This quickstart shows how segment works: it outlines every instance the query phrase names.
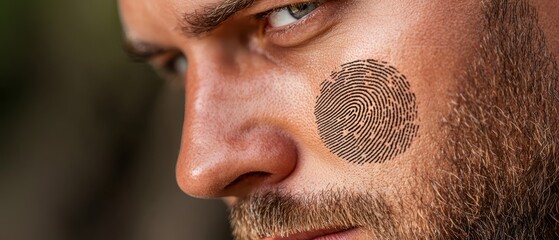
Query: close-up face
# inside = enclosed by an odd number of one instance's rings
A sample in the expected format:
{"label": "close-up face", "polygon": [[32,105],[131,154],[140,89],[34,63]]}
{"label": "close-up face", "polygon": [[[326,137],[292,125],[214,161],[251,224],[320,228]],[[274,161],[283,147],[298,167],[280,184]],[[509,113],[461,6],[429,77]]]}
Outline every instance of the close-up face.
{"label": "close-up face", "polygon": [[[148,61],[166,77],[183,85],[186,93],[182,142],[176,169],[177,183],[186,194],[200,198],[223,198],[231,209],[230,218],[234,236],[238,239],[335,239],[496,238],[536,233],[540,236],[557,236],[557,177],[557,117],[558,108],[556,55],[558,47],[557,5],[551,1],[503,1],[327,0],[315,1],[293,0],[119,0],[126,40],[126,49],[136,58]],[[533,207],[541,211],[536,214],[529,212]],[[528,201],[516,196],[533,196]]]}

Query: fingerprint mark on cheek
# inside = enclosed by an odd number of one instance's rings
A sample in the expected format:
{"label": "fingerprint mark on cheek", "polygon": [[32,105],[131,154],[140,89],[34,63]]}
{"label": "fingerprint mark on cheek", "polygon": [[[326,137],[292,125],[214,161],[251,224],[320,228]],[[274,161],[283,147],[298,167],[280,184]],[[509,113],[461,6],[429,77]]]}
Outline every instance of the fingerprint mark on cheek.
{"label": "fingerprint mark on cheek", "polygon": [[354,164],[383,163],[406,151],[418,133],[416,96],[410,90],[410,85],[405,76],[401,74],[393,67],[384,62],[373,60],[360,60],[342,65],[340,71],[333,72],[330,79],[324,81],[321,85],[320,95],[318,96],[315,108],[315,115],[319,133],[322,140],[329,149],[338,156]]}

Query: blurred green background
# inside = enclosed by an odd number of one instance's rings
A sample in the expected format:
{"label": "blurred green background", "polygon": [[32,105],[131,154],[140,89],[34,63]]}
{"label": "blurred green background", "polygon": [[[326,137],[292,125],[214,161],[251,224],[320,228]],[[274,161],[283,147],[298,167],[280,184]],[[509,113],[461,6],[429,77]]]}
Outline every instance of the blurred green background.
{"label": "blurred green background", "polygon": [[183,111],[183,90],[158,78],[146,65],[129,61],[121,47],[121,32],[116,0],[82,1],[56,0],[29,0],[25,1],[1,0],[0,5],[0,131],[0,239],[144,239],[148,240],[201,239],[230,239],[225,207],[221,202],[195,200],[183,194],[175,183],[174,168],[178,153]]}

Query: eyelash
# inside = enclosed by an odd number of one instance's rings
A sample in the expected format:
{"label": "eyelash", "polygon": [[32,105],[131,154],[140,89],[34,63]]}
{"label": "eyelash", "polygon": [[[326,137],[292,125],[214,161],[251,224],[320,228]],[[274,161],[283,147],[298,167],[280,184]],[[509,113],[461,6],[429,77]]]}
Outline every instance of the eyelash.
{"label": "eyelash", "polygon": [[164,62],[163,69],[166,71],[174,73],[177,73],[178,71],[176,68],[175,64],[178,59],[184,55],[181,53],[176,53],[172,55]]}
{"label": "eyelash", "polygon": [[[275,8],[255,15],[256,19],[265,23],[264,32],[267,34],[272,34],[273,36],[278,35],[291,31],[301,26],[306,22],[307,22],[313,19],[317,13],[321,12],[323,5],[328,1],[302,1],[300,2],[286,5]],[[278,12],[287,8],[294,5],[302,3],[306,3],[307,2],[319,2],[320,4],[319,6],[301,19],[291,24],[271,30],[268,25],[268,19],[271,14]]]}
{"label": "eyelash", "polygon": [[[254,18],[258,21],[262,22],[264,26],[263,30],[266,37],[270,39],[275,40],[278,42],[283,42],[282,39],[286,39],[290,38],[290,35],[300,33],[300,31],[296,31],[301,28],[320,17],[319,17],[326,7],[331,0],[319,0],[317,1],[300,1],[296,3],[285,5],[254,15]],[[276,29],[270,29],[268,25],[268,17],[272,14],[279,11],[283,10],[291,6],[297,4],[304,3],[307,2],[319,2],[320,4],[317,8],[312,11],[307,15],[295,22],[285,26],[279,27]],[[180,74],[174,65],[180,57],[185,57],[182,53],[179,52],[168,55],[162,63],[161,70],[173,76],[178,77],[183,77],[178,75]]]}
{"label": "eyelash", "polygon": [[177,81],[182,82],[182,78],[185,76],[181,76],[180,73],[179,69],[177,69],[175,64],[180,59],[178,58],[184,57],[186,60],[186,56],[182,53],[178,51],[174,51],[171,53],[166,54],[166,56],[162,56],[157,62],[159,62],[159,64],[155,63],[156,69],[156,71],[161,74],[164,78],[173,81]]}

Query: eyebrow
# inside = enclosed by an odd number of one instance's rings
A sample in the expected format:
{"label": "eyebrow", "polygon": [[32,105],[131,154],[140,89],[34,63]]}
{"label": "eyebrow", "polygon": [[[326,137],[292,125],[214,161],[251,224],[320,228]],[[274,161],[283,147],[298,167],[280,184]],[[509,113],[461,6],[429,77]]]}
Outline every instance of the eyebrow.
{"label": "eyebrow", "polygon": [[133,41],[126,39],[123,43],[122,47],[132,61],[144,62],[152,59],[157,56],[165,54],[169,49],[164,48],[150,43]]}
{"label": "eyebrow", "polygon": [[[184,13],[180,22],[179,23],[179,28],[182,33],[188,36],[197,37],[213,30],[239,11],[246,9],[254,5],[258,0],[223,0],[220,2],[206,5],[191,13]],[[122,47],[132,61],[145,62],[150,60],[169,51],[170,50],[157,45],[141,41],[134,41],[125,37]]]}
{"label": "eyebrow", "polygon": [[201,7],[202,8],[191,13],[184,13],[178,27],[185,35],[189,36],[196,37],[209,32],[213,30],[238,12],[252,6],[257,0],[221,0],[221,2],[206,5]]}

